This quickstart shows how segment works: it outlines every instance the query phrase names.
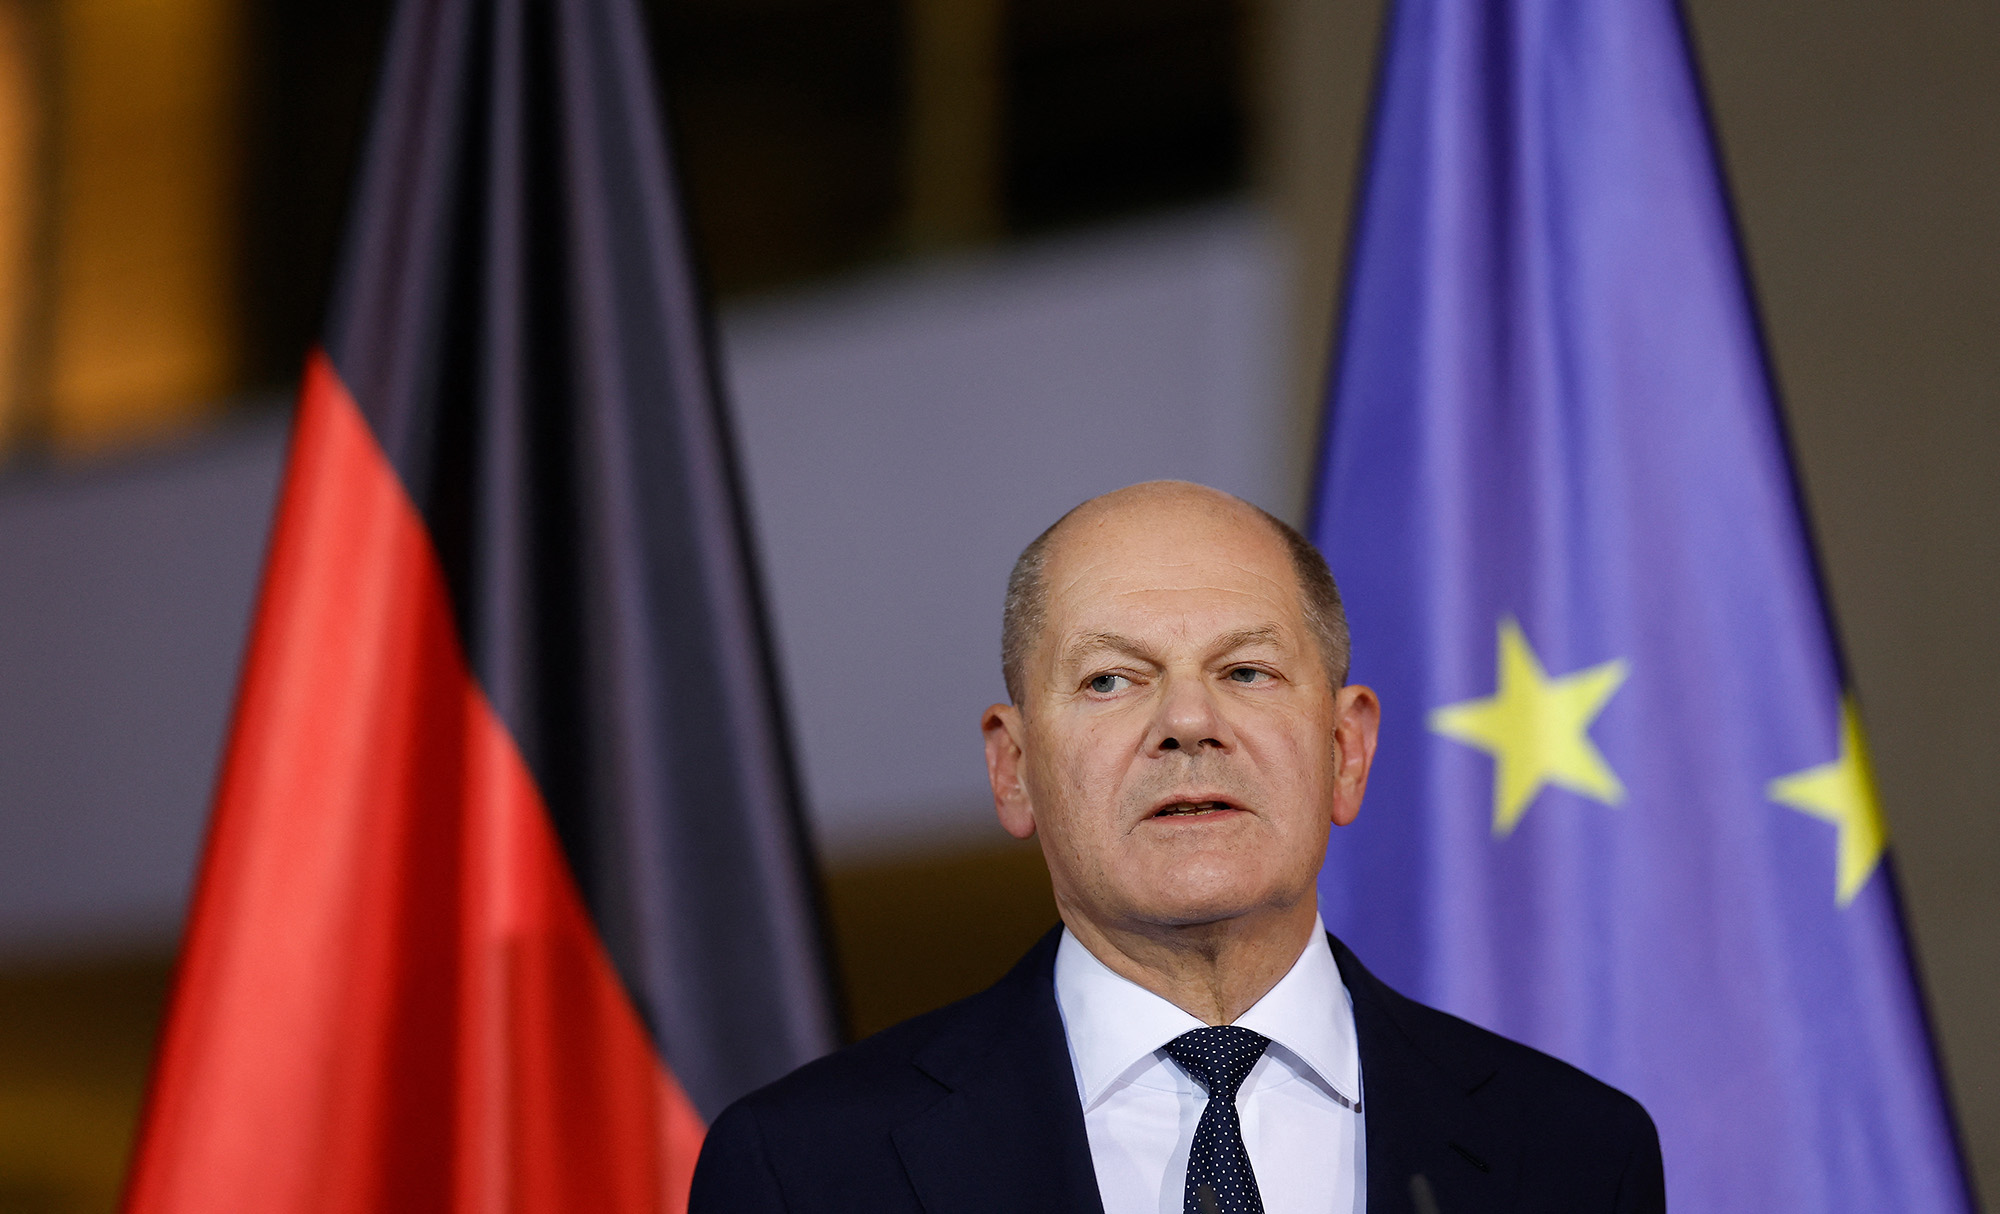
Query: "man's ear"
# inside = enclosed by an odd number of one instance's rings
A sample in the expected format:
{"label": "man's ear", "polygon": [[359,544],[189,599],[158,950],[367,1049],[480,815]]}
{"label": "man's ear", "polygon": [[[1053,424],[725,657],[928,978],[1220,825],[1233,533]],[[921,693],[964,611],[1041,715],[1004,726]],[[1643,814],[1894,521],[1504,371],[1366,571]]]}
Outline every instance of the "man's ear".
{"label": "man's ear", "polygon": [[1378,738],[1381,708],[1375,693],[1366,686],[1351,685],[1339,689],[1335,701],[1335,733],[1336,783],[1332,821],[1341,827],[1350,824],[1358,815]]}
{"label": "man's ear", "polygon": [[1032,803],[1022,778],[1025,738],[1023,721],[1017,708],[1010,704],[994,704],[985,711],[981,721],[987,767],[998,819],[1005,830],[1018,839],[1026,839],[1034,835],[1036,828]]}

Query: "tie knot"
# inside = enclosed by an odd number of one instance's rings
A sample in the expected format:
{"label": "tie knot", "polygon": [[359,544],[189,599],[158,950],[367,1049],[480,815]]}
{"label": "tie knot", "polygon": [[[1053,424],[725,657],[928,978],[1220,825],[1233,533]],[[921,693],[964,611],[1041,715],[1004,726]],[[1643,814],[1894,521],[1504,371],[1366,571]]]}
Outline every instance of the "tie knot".
{"label": "tie knot", "polygon": [[1203,1083],[1211,1101],[1219,1100],[1232,1103],[1241,1084],[1269,1044],[1269,1039],[1251,1030],[1235,1026],[1211,1026],[1190,1031],[1170,1041],[1165,1048],[1170,1057]]}

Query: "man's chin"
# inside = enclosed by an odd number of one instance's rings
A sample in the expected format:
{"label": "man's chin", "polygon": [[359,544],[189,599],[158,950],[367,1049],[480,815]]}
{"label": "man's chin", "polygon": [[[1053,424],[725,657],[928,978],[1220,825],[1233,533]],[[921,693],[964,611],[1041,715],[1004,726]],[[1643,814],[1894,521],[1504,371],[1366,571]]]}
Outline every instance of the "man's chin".
{"label": "man's chin", "polygon": [[1196,935],[1211,931],[1226,933],[1232,926],[1246,923],[1260,912],[1269,909],[1260,906],[1219,905],[1205,905],[1167,908],[1159,908],[1144,916],[1150,925],[1163,931]]}
{"label": "man's chin", "polygon": [[1236,883],[1210,888],[1184,886],[1172,891],[1161,891],[1139,901],[1133,917],[1160,928],[1174,930],[1225,928],[1232,924],[1245,923],[1282,911],[1297,901],[1275,891]]}

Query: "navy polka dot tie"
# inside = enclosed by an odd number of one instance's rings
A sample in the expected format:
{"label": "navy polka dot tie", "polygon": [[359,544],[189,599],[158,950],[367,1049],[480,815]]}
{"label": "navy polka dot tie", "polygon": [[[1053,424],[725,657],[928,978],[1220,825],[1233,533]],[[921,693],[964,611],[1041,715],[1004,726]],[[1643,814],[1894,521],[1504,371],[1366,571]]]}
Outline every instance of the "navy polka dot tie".
{"label": "navy polka dot tie", "polygon": [[1236,1100],[1240,1085],[1268,1046],[1269,1039],[1253,1031],[1235,1026],[1216,1026],[1189,1031],[1165,1045],[1166,1053],[1205,1086],[1208,1096],[1193,1139],[1184,1191],[1183,1214],[1262,1214],[1263,1205],[1242,1136]]}

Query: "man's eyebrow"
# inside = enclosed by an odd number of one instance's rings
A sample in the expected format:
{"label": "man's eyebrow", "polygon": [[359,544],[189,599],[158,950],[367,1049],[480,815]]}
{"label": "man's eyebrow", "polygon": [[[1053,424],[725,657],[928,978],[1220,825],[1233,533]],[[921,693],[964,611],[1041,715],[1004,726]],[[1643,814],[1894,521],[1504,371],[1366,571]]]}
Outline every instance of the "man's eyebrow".
{"label": "man's eyebrow", "polygon": [[1239,649],[1261,644],[1280,644],[1282,640],[1279,630],[1271,626],[1260,626],[1236,630],[1221,637],[1213,648],[1215,653],[1228,653]]}
{"label": "man's eyebrow", "polygon": [[1063,665],[1076,664],[1090,654],[1100,650],[1109,650],[1145,659],[1151,660],[1151,650],[1139,640],[1120,634],[1108,632],[1092,632],[1077,637],[1064,648],[1060,659]]}
{"label": "man's eyebrow", "polygon": [[[1089,655],[1102,650],[1108,650],[1150,661],[1156,660],[1152,649],[1142,641],[1122,634],[1107,632],[1092,632],[1077,637],[1064,648],[1060,659],[1063,665],[1077,664]],[[1260,644],[1280,644],[1283,637],[1277,628],[1270,626],[1258,626],[1233,631],[1218,638],[1211,652],[1222,655]]]}

